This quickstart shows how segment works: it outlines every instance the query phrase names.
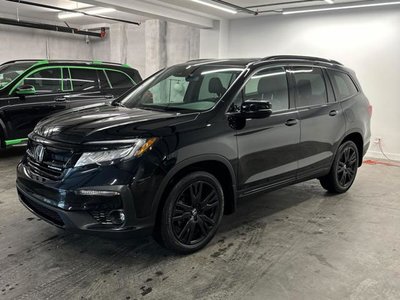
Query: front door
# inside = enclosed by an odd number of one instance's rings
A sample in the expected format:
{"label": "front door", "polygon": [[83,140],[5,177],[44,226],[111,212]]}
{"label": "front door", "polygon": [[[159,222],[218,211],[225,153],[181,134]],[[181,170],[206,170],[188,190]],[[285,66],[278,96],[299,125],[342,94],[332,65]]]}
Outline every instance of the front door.
{"label": "front door", "polygon": [[247,119],[243,129],[237,131],[237,137],[239,162],[239,187],[244,195],[251,192],[261,190],[288,181],[293,181],[296,177],[298,158],[298,152],[300,133],[300,126],[296,109],[290,104],[290,100],[286,70],[282,67],[259,70],[248,80],[238,97],[241,101],[250,100],[259,100],[270,101],[272,105],[272,115],[263,119]]}
{"label": "front door", "polygon": [[[8,101],[8,105],[3,108],[3,113],[4,121],[8,134],[7,139],[25,138],[34,128],[39,121],[45,117],[58,111],[66,108],[66,103],[58,100],[66,94],[62,90],[61,68],[44,68],[28,75],[13,89],[10,96],[3,100]],[[33,95],[17,95],[16,88],[22,85],[32,85],[36,91]]]}

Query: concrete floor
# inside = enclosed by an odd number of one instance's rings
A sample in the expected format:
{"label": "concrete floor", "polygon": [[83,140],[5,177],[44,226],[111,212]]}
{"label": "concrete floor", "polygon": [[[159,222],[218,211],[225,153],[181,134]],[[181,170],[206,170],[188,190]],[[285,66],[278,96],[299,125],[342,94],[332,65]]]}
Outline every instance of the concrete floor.
{"label": "concrete floor", "polygon": [[112,241],[91,237],[68,234],[51,226],[35,217],[18,202],[14,186],[16,164],[24,150],[15,148],[1,154],[0,165],[0,299],[228,299],[400,299],[400,168],[381,165],[364,165],[359,171],[358,177],[352,189],[345,195],[333,196],[326,194],[315,180],[240,201],[238,213],[223,219],[222,227],[210,245],[204,250],[189,256],[178,256],[159,247],[151,238],[127,241]]}

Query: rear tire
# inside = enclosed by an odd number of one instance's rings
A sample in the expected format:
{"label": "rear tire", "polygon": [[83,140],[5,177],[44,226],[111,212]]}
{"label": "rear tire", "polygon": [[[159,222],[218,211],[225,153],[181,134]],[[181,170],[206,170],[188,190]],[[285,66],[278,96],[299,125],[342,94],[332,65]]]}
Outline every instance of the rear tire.
{"label": "rear tire", "polygon": [[164,204],[161,215],[161,221],[158,230],[155,234],[156,240],[163,246],[176,252],[183,254],[187,254],[195,252],[207,245],[216,233],[222,218],[224,210],[224,197],[223,190],[220,183],[212,174],[201,171],[197,171],[187,175],[176,183],[170,192]]}
{"label": "rear tire", "polygon": [[357,172],[358,168],[359,156],[358,149],[353,141],[345,141],[338,149],[336,155],[329,174],[323,177],[319,178],[322,187],[329,192],[334,193],[343,193],[347,191],[352,185],[355,179]]}

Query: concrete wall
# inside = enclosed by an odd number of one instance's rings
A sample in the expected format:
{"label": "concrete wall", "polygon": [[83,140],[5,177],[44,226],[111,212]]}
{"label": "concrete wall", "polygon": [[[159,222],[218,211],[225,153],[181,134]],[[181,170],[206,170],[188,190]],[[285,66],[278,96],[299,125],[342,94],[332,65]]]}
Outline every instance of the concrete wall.
{"label": "concrete wall", "polygon": [[61,58],[66,59],[91,59],[93,58],[91,45],[86,44],[84,36],[80,36],[74,37],[67,34],[30,29],[13,27],[4,25],[0,25],[0,63],[11,60],[18,59],[27,59],[25,58],[40,59],[46,58],[51,59],[57,59]]}
{"label": "concrete wall", "polygon": [[157,20],[149,20],[140,26],[116,23],[111,24],[105,39],[91,38],[88,44],[84,36],[73,36],[68,34],[10,26],[0,25],[0,63],[10,60],[31,58],[36,59],[81,59],[110,61],[120,63],[126,63],[138,69],[143,77],[147,77],[162,68],[191,59],[199,58],[200,36],[200,30],[189,26]]}
{"label": "concrete wall", "polygon": [[[297,15],[255,17],[230,21],[227,38],[223,44],[227,45],[226,49],[217,48],[221,57],[262,57],[278,54],[289,54],[312,55],[335,59],[355,70],[366,94],[373,106],[372,133],[372,141],[376,138],[381,138],[384,151],[393,159],[400,160],[400,123],[399,119],[400,105],[400,9],[394,7],[381,9],[366,9],[343,11],[335,11],[331,13],[316,13]],[[216,48],[210,50],[205,45],[215,45],[215,35],[209,35],[209,30],[202,30],[201,58],[207,56]],[[369,156],[382,157],[377,145],[372,143],[369,152]]]}

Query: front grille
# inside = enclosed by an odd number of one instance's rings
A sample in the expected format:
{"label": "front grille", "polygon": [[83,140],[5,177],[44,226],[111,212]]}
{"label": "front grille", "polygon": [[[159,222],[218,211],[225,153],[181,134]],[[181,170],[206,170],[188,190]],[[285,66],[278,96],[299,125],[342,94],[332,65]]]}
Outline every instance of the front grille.
{"label": "front grille", "polygon": [[28,143],[27,156],[27,163],[31,172],[39,176],[48,180],[57,181],[63,177],[65,169],[69,168],[74,161],[74,155],[71,150],[56,148],[48,146],[44,146],[44,152],[42,157],[42,161],[38,161],[35,157],[35,149],[40,144],[29,139]]}
{"label": "front grille", "polygon": [[61,179],[63,172],[63,168],[54,169],[47,165],[36,162],[30,157],[28,157],[27,159],[28,167],[29,165],[31,171],[36,174],[51,180],[56,181],[60,179]]}
{"label": "front grille", "polygon": [[58,213],[43,206],[37,203],[30,199],[20,192],[18,192],[21,201],[33,211],[45,220],[62,227],[64,224],[63,220],[61,218]]}

